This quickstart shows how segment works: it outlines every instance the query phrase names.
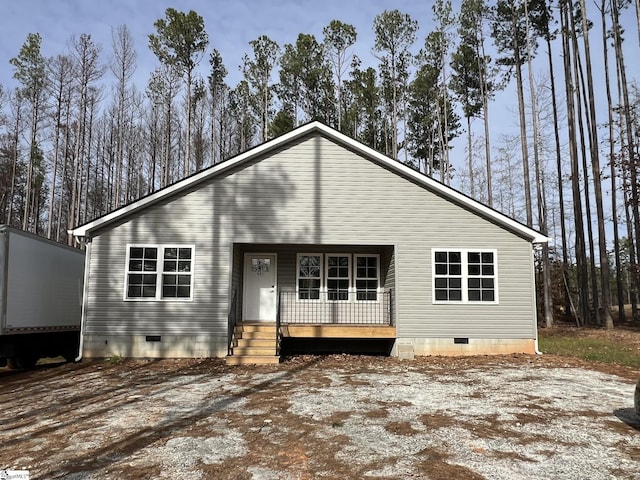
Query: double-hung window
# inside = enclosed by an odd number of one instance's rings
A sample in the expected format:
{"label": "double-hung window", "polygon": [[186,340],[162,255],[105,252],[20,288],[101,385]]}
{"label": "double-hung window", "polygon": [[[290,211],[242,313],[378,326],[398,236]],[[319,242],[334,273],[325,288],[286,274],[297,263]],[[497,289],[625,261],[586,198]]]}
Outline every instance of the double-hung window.
{"label": "double-hung window", "polygon": [[468,276],[467,280],[468,296],[468,301],[492,302],[496,301],[495,274],[495,256],[493,252],[470,252],[467,252],[467,268]]}
{"label": "double-hung window", "polygon": [[378,299],[379,277],[379,255],[355,255],[355,276],[356,298],[359,301],[375,301]]}
{"label": "double-hung window", "polygon": [[129,245],[127,249],[125,289],[125,299],[130,300],[188,300],[192,299],[193,279],[193,246],[175,245]]}
{"label": "double-hung window", "polygon": [[322,273],[322,257],[318,254],[299,254],[298,259],[298,299],[303,300],[319,300],[321,287]]}
{"label": "double-hung window", "polygon": [[350,281],[350,255],[336,254],[329,254],[326,258],[327,265],[326,269],[327,275],[326,282],[327,296],[327,300],[332,301],[345,301],[349,300]]}
{"label": "double-hung window", "polygon": [[495,250],[475,250],[467,249],[445,250],[433,250],[433,298],[436,303],[446,302],[465,303],[494,303],[498,302],[497,291],[497,260]]}

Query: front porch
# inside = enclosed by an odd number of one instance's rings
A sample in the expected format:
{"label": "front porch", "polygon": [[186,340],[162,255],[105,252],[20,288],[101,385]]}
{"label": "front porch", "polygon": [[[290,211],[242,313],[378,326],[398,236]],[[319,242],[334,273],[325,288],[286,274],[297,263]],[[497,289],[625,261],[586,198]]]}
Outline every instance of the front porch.
{"label": "front porch", "polygon": [[[370,341],[396,339],[394,315],[394,247],[386,245],[252,245],[234,245],[232,279],[233,291],[229,314],[228,337],[229,343],[228,360],[232,363],[252,363],[271,362],[279,356],[282,339],[325,339]],[[270,338],[268,358],[248,358],[246,337],[247,329],[259,329],[264,332],[259,335]],[[247,358],[237,358],[239,354]]]}

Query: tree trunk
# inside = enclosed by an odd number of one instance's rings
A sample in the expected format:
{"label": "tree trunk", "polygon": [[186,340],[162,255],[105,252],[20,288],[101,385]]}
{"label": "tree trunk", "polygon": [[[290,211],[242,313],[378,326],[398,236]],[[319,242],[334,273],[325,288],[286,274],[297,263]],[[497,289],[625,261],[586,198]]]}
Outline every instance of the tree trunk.
{"label": "tree trunk", "polygon": [[524,191],[526,214],[526,225],[532,228],[533,224],[532,203],[530,179],[528,148],[525,107],[522,74],[522,63],[520,55],[520,46],[518,42],[518,36],[517,27],[515,21],[515,12],[513,12],[512,28],[513,34],[513,39],[512,43],[514,55],[514,65],[516,72],[516,85],[518,102],[521,152],[522,156],[524,180]]}
{"label": "tree trunk", "polygon": [[[626,69],[622,47],[621,29],[619,21],[618,3],[615,1],[611,1],[612,24],[614,36],[614,42],[618,80],[618,84],[622,95],[622,114],[625,120],[627,144],[627,152],[628,156],[627,160],[629,167],[630,178],[633,230],[635,234],[634,242],[635,246],[635,259],[640,258],[640,208],[638,194],[638,176],[636,155],[634,137],[632,130],[632,122],[633,122],[629,100],[628,87],[626,76]],[[640,281],[637,269],[634,269],[634,284],[639,285]],[[636,319],[637,314],[633,316]]]}
{"label": "tree trunk", "polygon": [[[532,55],[530,41],[530,29],[529,14],[526,0],[524,3],[527,42],[526,44],[529,86],[530,92],[533,138],[534,164],[535,168],[538,216],[538,222],[542,233],[548,235],[548,230],[546,206],[546,195],[543,186],[543,179],[540,166],[539,144],[540,138],[539,132],[537,99],[531,59]],[[548,244],[544,243],[542,251],[542,275],[543,307],[544,325],[548,328],[553,327],[553,311],[551,298],[550,277],[549,268],[550,268]]]}
{"label": "tree trunk", "polygon": [[187,177],[190,173],[190,164],[191,154],[190,156],[191,142],[192,104],[192,94],[191,90],[192,86],[192,71],[188,69],[187,73],[186,84],[187,92],[186,97],[187,109],[186,130],[185,149],[184,172],[184,176]]}
{"label": "tree trunk", "polygon": [[[566,229],[566,219],[564,202],[563,183],[562,150],[559,133],[560,129],[558,114],[557,97],[550,37],[551,37],[547,24],[547,31],[545,36],[547,47],[547,61],[549,68],[551,95],[553,115],[554,134],[556,158],[556,167],[558,179],[558,187],[561,235],[562,247],[562,267],[563,275],[567,276],[569,263],[568,256],[567,238]],[[568,296],[565,307],[565,311],[569,312],[571,308],[570,305],[570,299]]]}
{"label": "tree trunk", "polygon": [[563,58],[563,62],[565,77],[565,92],[567,104],[568,133],[569,141],[569,150],[571,166],[573,206],[576,238],[575,244],[579,303],[579,315],[580,323],[584,325],[589,315],[588,290],[588,276],[586,264],[582,204],[579,180],[580,176],[578,160],[576,129],[574,86],[574,79],[571,66],[570,35],[570,18],[572,18],[570,0],[563,0],[561,11]]}
{"label": "tree trunk", "polygon": [[[589,27],[587,17],[585,0],[580,0],[582,27],[582,34],[585,56],[588,97],[588,103],[584,103],[588,110],[590,141],[589,149],[591,154],[591,162],[596,208],[600,270],[601,295],[600,300],[600,310],[595,312],[599,319],[599,323],[607,328],[613,328],[613,320],[611,316],[610,265],[607,251],[601,177],[598,140],[598,129],[595,106],[595,98],[589,39]],[[595,263],[595,258],[591,261]]]}
{"label": "tree trunk", "polygon": [[467,133],[468,146],[467,144],[468,152],[468,163],[469,173],[470,193],[471,197],[475,199],[475,191],[473,165],[472,141],[471,122],[471,117],[467,115]]}
{"label": "tree trunk", "polygon": [[[588,262],[591,278],[591,294],[593,305],[593,318],[599,323],[599,299],[597,279],[598,278],[595,263],[595,254],[592,222],[591,205],[590,207],[591,200],[589,184],[585,132],[582,105],[587,103],[584,85],[584,80],[582,68],[582,63],[575,33],[573,30],[574,64],[574,74],[577,81],[574,87],[576,98],[576,114],[578,122],[578,129],[580,136],[580,142],[582,165],[582,171],[584,187],[585,213],[589,253]],[[591,137],[589,129],[586,134]],[[586,116],[588,125],[590,119]]]}
{"label": "tree trunk", "polygon": [[16,178],[19,159],[21,122],[22,118],[21,114],[22,112],[22,101],[16,93],[15,98],[16,105],[15,108],[15,116],[12,134],[13,156],[12,175],[9,199],[8,200],[8,206],[7,223],[10,225],[15,225],[13,217],[13,211],[15,196]]}
{"label": "tree trunk", "polygon": [[613,221],[613,236],[614,254],[616,270],[616,285],[618,308],[618,321],[625,322],[623,286],[620,249],[620,242],[617,218],[617,185],[616,179],[617,175],[615,165],[614,107],[612,99],[610,80],[608,54],[608,44],[606,18],[606,0],[602,0],[600,8],[601,18],[602,41],[605,79],[605,85],[608,109],[608,128],[609,158],[611,189],[611,205]]}

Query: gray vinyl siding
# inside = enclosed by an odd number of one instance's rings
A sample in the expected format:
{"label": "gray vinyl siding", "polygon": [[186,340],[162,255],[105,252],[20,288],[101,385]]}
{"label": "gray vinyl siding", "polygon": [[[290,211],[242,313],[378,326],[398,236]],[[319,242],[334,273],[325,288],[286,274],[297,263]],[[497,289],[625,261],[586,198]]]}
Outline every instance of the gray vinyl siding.
{"label": "gray vinyl siding", "polygon": [[[531,244],[526,240],[319,135],[300,140],[224,176],[219,176],[131,216],[122,223],[97,232],[93,240],[88,293],[87,334],[133,334],[206,333],[226,335],[231,284],[241,289],[241,252],[261,251],[252,246],[285,244],[296,248],[278,253],[279,282],[295,284],[295,252],[326,253],[325,244],[345,253],[353,253],[347,246],[390,246],[384,261],[389,265],[383,285],[394,290],[398,337],[534,338],[535,332]],[[123,301],[126,243],[195,244],[193,301],[188,302],[145,302]],[[436,305],[432,303],[431,248],[483,248],[498,249],[499,305]]]}

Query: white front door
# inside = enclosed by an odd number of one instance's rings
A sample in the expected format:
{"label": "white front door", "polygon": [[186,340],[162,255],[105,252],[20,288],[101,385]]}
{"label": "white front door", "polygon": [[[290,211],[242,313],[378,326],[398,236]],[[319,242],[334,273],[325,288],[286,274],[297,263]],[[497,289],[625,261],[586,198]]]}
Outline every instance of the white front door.
{"label": "white front door", "polygon": [[245,254],[244,277],[243,314],[243,322],[259,321],[276,322],[277,288],[276,281],[277,277],[276,266],[276,254]]}

